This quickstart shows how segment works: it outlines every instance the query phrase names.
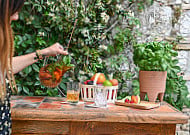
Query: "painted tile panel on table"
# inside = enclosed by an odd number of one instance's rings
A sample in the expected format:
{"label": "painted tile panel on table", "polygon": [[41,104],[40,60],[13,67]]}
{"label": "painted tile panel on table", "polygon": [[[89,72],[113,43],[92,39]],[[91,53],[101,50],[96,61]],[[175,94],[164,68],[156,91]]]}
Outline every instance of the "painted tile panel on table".
{"label": "painted tile panel on table", "polygon": [[62,105],[61,104],[57,104],[45,103],[41,103],[39,107],[37,108],[42,109],[57,109],[55,110],[60,109],[62,108]]}
{"label": "painted tile panel on table", "polygon": [[21,108],[26,109],[24,108],[36,109],[34,108],[44,109],[63,110],[81,111],[98,112],[105,112],[112,111],[117,113],[124,112],[132,112],[136,113],[145,112],[177,112],[165,104],[161,104],[163,105],[159,108],[152,109],[148,110],[143,110],[127,107],[122,106],[118,106],[114,104],[109,103],[107,108],[89,108],[85,107],[84,101],[83,103],[81,100],[77,106],[75,106],[67,104],[63,104],[62,102],[67,100],[65,98],[57,97],[27,97],[17,96],[13,96],[11,102],[11,103],[12,108]]}
{"label": "painted tile panel on table", "polygon": [[62,102],[66,100],[64,98],[54,97],[44,97],[46,98],[42,101],[45,103],[50,103],[58,101]]}
{"label": "painted tile panel on table", "polygon": [[16,108],[19,109],[17,108],[28,109],[34,109],[38,108],[38,107],[40,104],[40,102],[33,102],[29,103],[17,103],[11,108]]}
{"label": "painted tile panel on table", "polygon": [[11,96],[11,101],[21,99],[26,98],[23,96]]}
{"label": "painted tile panel on table", "polygon": [[[49,103],[53,104],[62,104],[63,100],[61,101],[53,101]],[[45,103],[45,102],[44,101],[44,103]]]}
{"label": "painted tile panel on table", "polygon": [[22,99],[27,100],[33,102],[42,102],[44,98],[45,97],[36,97],[38,96],[34,97],[29,97],[27,96]]}
{"label": "painted tile panel on table", "polygon": [[11,108],[13,108],[15,104],[16,103],[11,102],[10,104]]}
{"label": "painted tile panel on table", "polygon": [[11,101],[12,103],[20,101],[21,100],[22,102],[24,97],[22,96],[21,96],[11,96]]}
{"label": "painted tile panel on table", "polygon": [[62,105],[63,110],[66,109],[72,109],[76,107],[66,104],[64,105]]}

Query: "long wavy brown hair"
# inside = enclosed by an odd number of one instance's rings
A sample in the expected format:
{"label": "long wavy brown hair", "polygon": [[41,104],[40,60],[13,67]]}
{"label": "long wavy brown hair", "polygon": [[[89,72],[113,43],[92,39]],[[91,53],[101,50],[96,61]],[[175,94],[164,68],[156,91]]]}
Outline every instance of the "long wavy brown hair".
{"label": "long wavy brown hair", "polygon": [[17,12],[19,12],[24,4],[24,0],[0,0],[0,101],[2,101],[3,102],[6,95],[6,77],[8,81],[9,79],[9,83],[12,91],[14,92],[18,91],[17,90],[13,74],[12,69],[12,60],[14,53],[14,44],[13,35],[11,27],[11,22],[10,17],[16,13]]}

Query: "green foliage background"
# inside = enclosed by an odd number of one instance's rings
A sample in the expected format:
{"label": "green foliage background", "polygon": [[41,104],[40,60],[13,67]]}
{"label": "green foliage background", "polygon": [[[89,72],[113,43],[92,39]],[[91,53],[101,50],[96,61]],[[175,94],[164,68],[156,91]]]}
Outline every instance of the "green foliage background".
{"label": "green foliage background", "polygon": [[[81,0],[77,3],[72,0],[26,0],[25,5],[21,12],[19,21],[11,23],[15,33],[15,56],[23,55],[34,52],[38,49],[43,49],[57,42],[61,43],[64,47],[67,45],[75,19],[79,19],[71,41],[69,51],[72,61],[75,66],[74,70],[67,73],[59,87],[64,93],[66,90],[66,83],[70,81],[83,81],[89,79],[94,73],[99,72],[105,73],[107,79],[112,79],[108,76],[118,79],[121,85],[120,89],[126,88],[125,83],[127,80],[131,80],[134,74],[130,70],[124,71],[120,70],[123,63],[127,63],[128,60],[123,53],[125,48],[129,45],[136,45],[136,37],[138,33],[135,28],[135,26],[140,25],[139,20],[134,17],[133,11],[129,7],[133,7],[135,11],[141,11],[148,5],[152,4],[154,0],[129,0],[127,5],[123,6],[123,0]],[[39,70],[43,65],[43,61],[40,61],[28,67],[16,75],[16,81],[18,85],[19,95],[28,95],[59,96],[58,88],[52,89],[46,88],[40,84],[38,74]],[[179,78],[171,80],[167,92],[166,100],[180,110],[183,105],[182,101],[186,100],[183,97],[184,93],[179,93],[182,85],[185,92],[186,90],[185,82]],[[139,87],[138,82],[134,80],[133,83],[134,88],[133,94],[139,94]],[[174,87],[178,89],[177,98],[173,99]],[[129,94],[127,93],[122,93],[119,97],[120,98]],[[126,27],[122,28],[122,22],[125,22]],[[117,33],[112,33],[113,28]]]}
{"label": "green foliage background", "polygon": [[[116,0],[94,0],[86,1],[80,0],[78,4],[72,0],[60,0],[56,1],[52,0],[26,0],[25,5],[20,13],[20,19],[12,24],[15,34],[15,56],[22,55],[29,53],[34,52],[38,49],[43,49],[57,42],[61,43],[64,47],[67,45],[75,19],[79,19],[70,44],[69,52],[75,67],[73,71],[68,74],[67,78],[64,78],[60,86],[61,90],[66,90],[66,85],[64,84],[70,80],[83,81],[90,78],[95,72],[103,72],[107,77],[111,74],[123,84],[131,75],[131,73],[127,71],[120,71],[122,62],[127,62],[127,58],[121,54],[127,45],[134,42],[133,33],[133,26],[139,25],[139,21],[131,15],[127,7],[122,7],[122,1]],[[41,85],[38,76],[39,69],[42,67],[43,61],[41,61],[26,68],[15,76],[18,86],[19,94],[26,95],[42,95],[57,96],[58,92],[57,88],[53,89],[48,89]],[[118,27],[124,19],[125,19],[129,27],[122,29]],[[111,30],[117,28],[117,35],[112,34]],[[134,3],[130,1],[129,6]]]}

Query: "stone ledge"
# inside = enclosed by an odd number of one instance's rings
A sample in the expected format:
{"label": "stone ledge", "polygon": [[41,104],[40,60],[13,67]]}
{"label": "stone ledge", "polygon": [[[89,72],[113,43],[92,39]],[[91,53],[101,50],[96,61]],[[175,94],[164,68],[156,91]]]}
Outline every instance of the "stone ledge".
{"label": "stone ledge", "polygon": [[[185,38],[182,40],[180,40],[180,44],[190,44],[190,38]],[[176,39],[177,38],[173,37],[168,36],[168,37],[163,38],[168,41],[175,41]]]}
{"label": "stone ledge", "polygon": [[166,5],[170,6],[179,5],[181,5],[181,9],[184,10],[190,10],[190,4],[185,4],[172,2],[170,2]]}
{"label": "stone ledge", "polygon": [[190,112],[190,108],[185,108],[181,111],[185,113]]}
{"label": "stone ledge", "polygon": [[184,38],[184,40],[181,40],[180,43],[185,44],[190,44],[190,38]]}
{"label": "stone ledge", "polygon": [[189,81],[190,79],[190,75],[188,76],[189,75],[184,75],[183,78],[184,80]]}
{"label": "stone ledge", "polygon": [[189,132],[179,131],[178,131],[176,135],[189,135]]}
{"label": "stone ledge", "polygon": [[[180,42],[176,47],[177,50],[190,50],[190,38],[184,38],[184,39],[180,41]],[[177,38],[173,37],[168,36],[168,37],[163,38],[168,41],[172,41],[177,40],[175,39]]]}
{"label": "stone ledge", "polygon": [[183,3],[180,1],[178,2],[169,0],[168,1],[167,5],[170,6],[177,5],[181,5]]}
{"label": "stone ledge", "polygon": [[178,44],[176,47],[177,50],[190,50],[190,44]]}
{"label": "stone ledge", "polygon": [[190,10],[190,4],[182,4],[182,10]]}

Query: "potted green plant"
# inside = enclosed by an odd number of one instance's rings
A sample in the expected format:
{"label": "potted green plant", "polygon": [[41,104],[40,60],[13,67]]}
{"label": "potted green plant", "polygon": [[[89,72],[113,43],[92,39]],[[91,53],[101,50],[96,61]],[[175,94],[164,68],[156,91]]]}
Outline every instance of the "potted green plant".
{"label": "potted green plant", "polygon": [[136,65],[140,68],[139,75],[140,89],[140,93],[141,99],[144,99],[145,95],[147,94],[149,101],[156,101],[157,97],[158,97],[161,102],[163,99],[166,85],[167,71],[169,67],[170,69],[170,63],[172,60],[172,58],[176,56],[176,52],[173,49],[173,45],[172,45],[167,42],[162,41],[160,42],[151,42],[139,44],[134,45],[134,61]]}

